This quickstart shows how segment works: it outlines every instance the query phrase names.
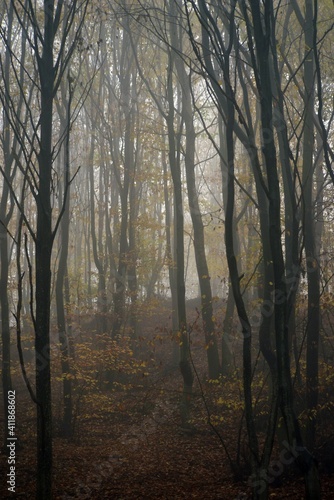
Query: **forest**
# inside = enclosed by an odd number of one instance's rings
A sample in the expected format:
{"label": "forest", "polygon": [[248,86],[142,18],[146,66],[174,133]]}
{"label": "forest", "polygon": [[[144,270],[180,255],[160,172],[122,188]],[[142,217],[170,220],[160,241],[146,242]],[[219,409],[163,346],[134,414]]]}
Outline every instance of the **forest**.
{"label": "forest", "polygon": [[334,86],[334,6],[330,0],[0,0],[0,320],[1,328],[0,497],[34,499],[202,500],[333,499],[334,484]]}

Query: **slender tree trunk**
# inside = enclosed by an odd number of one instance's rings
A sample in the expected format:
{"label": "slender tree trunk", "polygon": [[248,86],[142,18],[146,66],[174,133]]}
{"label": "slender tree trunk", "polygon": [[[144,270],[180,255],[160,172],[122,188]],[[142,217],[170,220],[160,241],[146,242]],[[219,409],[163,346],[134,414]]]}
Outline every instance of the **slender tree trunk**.
{"label": "slender tree trunk", "polygon": [[[129,162],[128,166],[129,170],[129,221],[128,238],[129,242],[128,255],[129,260],[128,275],[128,284],[131,302],[129,320],[132,338],[135,340],[137,337],[137,327],[138,329],[137,316],[138,288],[137,271],[137,259],[136,236],[136,221],[138,213],[138,206],[136,186],[136,174],[135,141],[134,134],[136,133],[135,124],[138,126],[138,111],[135,110],[136,94],[136,74],[134,68],[132,71],[132,86],[131,93],[132,105],[128,115],[129,125],[131,128],[129,144]],[[137,154],[140,147],[138,133],[136,139],[136,146]]]}
{"label": "slender tree trunk", "polygon": [[172,224],[172,214],[170,198],[168,190],[167,165],[165,152],[163,149],[162,156],[164,183],[164,195],[165,209],[166,217],[165,215],[166,237],[166,252],[168,267],[170,290],[171,290],[172,310],[172,337],[175,348],[172,355],[172,364],[177,365],[179,357],[175,340],[178,332],[178,321],[177,298],[175,276],[175,270],[173,250],[171,230]]}
{"label": "slender tree trunk", "polygon": [[[51,498],[52,452],[52,418],[51,395],[50,324],[51,289],[51,257],[53,240],[51,228],[52,211],[50,199],[52,157],[51,147],[52,113],[52,102],[51,93],[46,92],[42,95],[41,118],[41,149],[38,156],[40,185],[37,200],[37,222],[36,245],[36,305],[35,338],[36,362],[36,395],[38,403],[37,408],[37,415],[38,471],[37,494],[39,499],[46,499]],[[51,66],[47,64],[47,57],[45,67],[50,70]]]}
{"label": "slender tree trunk", "polygon": [[315,223],[313,187],[314,169],[314,124],[313,120],[314,106],[314,70],[313,41],[313,1],[305,0],[305,48],[304,71],[305,97],[304,108],[305,108],[303,158],[303,183],[304,233],[308,292],[308,308],[306,333],[307,337],[306,402],[308,414],[306,434],[306,442],[308,447],[312,452],[315,444],[316,420],[316,415],[318,400],[318,352],[320,325],[320,278],[319,257],[316,252],[315,233]]}
{"label": "slender tree trunk", "polygon": [[134,179],[132,179],[130,190],[129,202],[130,206],[129,227],[129,260],[130,262],[128,272],[128,283],[131,303],[130,312],[130,319],[131,337],[136,340],[138,332],[137,313],[138,291],[138,285],[136,264],[137,260],[136,241],[136,230],[135,223],[137,215],[136,205],[137,205],[135,184],[134,183]]}
{"label": "slender tree trunk", "polygon": [[169,162],[172,176],[174,192],[174,219],[175,235],[174,244],[176,251],[176,289],[177,301],[178,325],[180,340],[180,369],[183,380],[183,400],[181,406],[181,419],[183,425],[187,425],[189,420],[191,393],[192,395],[193,375],[190,359],[188,331],[186,317],[185,289],[184,266],[184,220],[182,191],[181,168],[175,145],[174,117],[173,76],[173,64],[171,54],[169,59],[168,86],[167,92],[168,96],[169,112],[167,118],[168,141],[169,147]]}
{"label": "slender tree trunk", "polygon": [[[95,130],[97,125],[97,121],[94,117],[93,104],[92,102],[91,116],[92,124],[92,131],[90,148],[89,155],[89,177],[90,199],[90,221],[92,246],[94,262],[98,272],[98,295],[97,299],[99,320],[105,316],[106,294],[106,281],[104,261],[101,249],[101,237],[99,238],[99,232],[100,222],[96,223],[95,185],[94,174],[94,155],[96,143]],[[105,326],[103,320],[99,322],[99,328],[102,332]],[[102,190],[101,181],[99,185],[100,189],[100,197],[102,196],[101,203],[103,199],[103,190]],[[101,216],[101,209],[98,214]],[[98,229],[95,228],[98,224]]]}
{"label": "slender tree trunk", "polygon": [[41,87],[41,148],[38,156],[39,176],[39,189],[37,197],[37,218],[36,251],[35,259],[36,265],[36,305],[35,338],[36,360],[36,395],[38,403],[37,408],[37,439],[38,455],[37,498],[41,500],[51,499],[52,469],[52,418],[51,395],[50,326],[51,282],[51,256],[53,240],[52,233],[51,183],[52,173],[52,123],[54,80],[53,51],[53,9],[45,4],[45,33],[42,57],[39,64]]}
{"label": "slender tree trunk", "polygon": [[[123,186],[120,178],[118,182],[120,190],[121,206],[121,221],[118,266],[116,280],[116,290],[114,296],[114,321],[112,331],[113,338],[120,334],[120,330],[125,321],[125,301],[128,278],[128,261],[129,243],[128,239],[129,225],[129,201],[130,185],[134,181],[133,177],[135,169],[134,146],[134,106],[135,96],[133,95],[135,82],[135,73],[132,68],[133,64],[133,55],[128,53],[130,46],[129,34],[127,29],[124,40],[123,38],[122,52],[119,57],[119,61],[121,105],[121,113],[124,118],[124,171]],[[115,157],[119,157],[119,152],[114,151]],[[121,166],[118,161],[114,168]],[[116,150],[118,148],[118,144],[114,142]]]}
{"label": "slender tree trunk", "polygon": [[232,345],[234,329],[233,324],[234,313],[235,307],[235,303],[230,278],[228,278],[228,293],[226,303],[226,309],[224,318],[223,323],[223,330],[221,351],[222,361],[221,367],[223,375],[227,375],[231,372],[232,368],[231,361],[232,363],[232,351],[230,346]]}
{"label": "slender tree trunk", "polygon": [[[213,317],[212,293],[210,279],[205,250],[205,246],[204,227],[202,219],[196,186],[195,171],[195,155],[196,137],[193,119],[193,110],[191,100],[191,87],[190,76],[187,75],[182,59],[177,54],[174,58],[176,68],[182,91],[182,116],[185,124],[186,134],[185,166],[189,205],[194,232],[194,247],[196,264],[201,296],[201,309],[203,321],[203,327],[206,341],[209,375],[210,379],[218,379],[220,372],[220,366],[217,342]],[[181,42],[177,33],[177,28],[171,29],[171,39],[173,46],[177,52],[182,51]]]}
{"label": "slender tree trunk", "polygon": [[[232,354],[230,348],[230,342],[232,341],[233,333],[233,320],[235,305],[234,297],[230,275],[228,278],[228,291],[224,321],[223,320],[222,351],[222,374],[227,375],[231,372]],[[219,143],[220,161],[220,168],[222,176],[222,196],[224,208],[224,213],[226,218],[226,210],[228,195],[228,182],[226,182],[229,176],[227,166],[227,149],[226,136],[225,132],[226,128],[224,124],[222,115],[219,113],[218,120]],[[233,213],[233,225],[234,229],[233,234],[234,242],[233,240],[234,251],[237,255],[239,252],[239,235],[237,230],[235,218]]]}
{"label": "slender tree trunk", "polygon": [[105,166],[103,151],[103,141],[101,136],[99,141],[101,163],[99,167],[99,179],[98,184],[99,188],[98,205],[98,230],[97,228],[98,239],[97,243],[99,259],[103,270],[103,272],[99,277],[98,309],[98,322],[97,322],[99,331],[103,333],[107,332],[107,314],[108,310],[107,295],[107,290],[106,285],[108,269],[108,255],[106,246],[104,244],[104,235],[106,212],[106,207],[108,204],[106,193],[106,188],[104,182],[105,178],[104,174]]}
{"label": "slender tree trunk", "polygon": [[[70,217],[70,153],[69,149],[70,129],[70,118],[72,95],[71,87],[67,105],[67,116],[63,120],[63,128],[65,132],[64,153],[63,157],[64,161],[64,173],[65,205],[63,217],[61,223],[61,247],[59,259],[55,290],[56,294],[56,304],[58,331],[60,344],[61,356],[61,365],[63,380],[63,404],[64,408],[63,413],[62,432],[65,437],[70,437],[73,431],[72,426],[72,384],[70,362],[70,353],[69,338],[67,329],[66,312],[69,302],[66,302],[69,298],[65,290],[65,278],[68,282],[67,264],[69,241]],[[60,193],[60,200],[63,199],[62,193]],[[64,89],[63,94],[66,94]]]}
{"label": "slender tree trunk", "polygon": [[116,280],[116,290],[114,296],[114,319],[112,331],[112,338],[116,338],[120,334],[120,330],[124,320],[125,310],[125,297],[126,285],[127,263],[128,240],[127,238],[128,216],[128,201],[127,191],[121,191],[121,223],[120,236],[119,257]]}

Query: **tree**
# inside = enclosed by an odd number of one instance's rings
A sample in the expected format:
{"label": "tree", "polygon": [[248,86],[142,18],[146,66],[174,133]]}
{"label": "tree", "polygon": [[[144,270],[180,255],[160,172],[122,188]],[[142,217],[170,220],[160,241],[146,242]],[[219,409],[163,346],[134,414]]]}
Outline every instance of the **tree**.
{"label": "tree", "polygon": [[[181,89],[182,93],[182,108],[181,113],[182,119],[185,125],[185,141],[186,141],[184,157],[186,175],[188,199],[194,234],[194,247],[201,298],[201,310],[203,321],[203,327],[207,349],[209,378],[214,379],[218,379],[220,371],[220,366],[215,328],[213,318],[212,289],[211,291],[210,276],[206,256],[205,247],[204,226],[198,198],[195,175],[195,165],[196,133],[194,123],[194,113],[192,102],[191,82],[192,72],[187,76],[186,67],[181,55],[183,51],[181,35],[182,31],[178,25],[171,23],[171,42],[173,50],[172,55]],[[174,0],[171,2],[170,13],[171,19],[175,19],[180,8]]]}
{"label": "tree", "polygon": [[[193,34],[190,17],[192,13],[187,9],[189,31],[197,58],[214,93],[218,109],[224,118],[227,149],[228,186],[227,195],[225,231],[226,250],[234,296],[244,335],[244,392],[249,441],[253,456],[254,486],[258,485],[257,475],[268,466],[276,426],[277,400],[285,423],[290,446],[296,441],[301,450],[297,459],[304,473],[308,498],[319,498],[319,483],[315,460],[303,445],[299,425],[293,409],[293,396],[290,366],[289,331],[289,314],[298,279],[298,268],[294,271],[293,284],[289,292],[286,283],[286,273],[281,236],[281,192],[274,124],[278,125],[276,107],[279,102],[280,120],[278,130],[282,163],[285,169],[286,190],[290,206],[294,206],[294,194],[291,190],[291,176],[289,162],[289,150],[282,106],[282,97],[277,67],[275,15],[273,2],[267,0],[262,7],[256,0],[239,4],[247,33],[251,67],[259,100],[261,149],[265,167],[262,173],[256,150],[256,137],[249,126],[249,110],[245,107],[245,115],[237,100],[236,88],[232,86],[230,54],[233,46],[237,57],[242,48],[235,25],[234,15],[237,3],[232,1],[229,10],[223,6],[214,5],[209,7],[206,2],[190,3],[202,26],[202,46],[200,47]],[[251,397],[251,362],[250,351],[251,327],[240,291],[240,280],[233,247],[233,232],[232,225],[234,205],[235,155],[233,148],[233,132],[237,135],[247,147],[254,170],[254,175],[261,185],[258,195],[260,214],[266,215],[266,196],[269,208],[266,224],[261,223],[261,234],[265,269],[269,271],[264,273],[265,303],[272,304],[269,314],[263,309],[263,319],[259,333],[261,350],[271,369],[273,396],[265,449],[260,462],[254,424]],[[298,231],[289,211],[287,230],[295,243]],[[287,258],[288,273],[291,274],[296,257],[295,247],[289,244],[286,248],[293,252]],[[275,319],[273,324],[275,335],[276,357],[270,346],[270,336],[264,334],[271,329],[271,318]],[[267,497],[266,488],[260,492],[255,486],[254,493],[256,498]],[[221,27],[229,24],[228,33],[221,34]],[[273,303],[269,294],[270,288],[273,284]],[[221,72],[223,84],[217,75],[217,69]],[[236,113],[242,128],[235,120]],[[244,94],[244,106],[248,103]],[[216,62],[216,68],[212,63],[213,58]]]}
{"label": "tree", "polygon": [[[59,173],[63,176],[66,194],[65,199],[60,191],[60,200],[65,202],[61,223],[60,226],[61,246],[55,287],[56,297],[57,319],[59,337],[61,348],[61,358],[63,382],[63,394],[64,410],[62,426],[62,432],[64,436],[70,437],[73,431],[72,420],[72,381],[70,365],[70,343],[66,313],[70,303],[68,280],[68,267],[67,263],[69,244],[70,218],[70,140],[71,114],[71,107],[74,89],[73,82],[69,81],[69,96],[66,95],[66,88],[63,82],[61,86],[62,100],[66,109],[66,114],[62,114],[62,108],[58,105],[58,111],[61,124],[60,133],[65,135],[63,158],[63,172]],[[58,209],[62,211],[62,205]]]}
{"label": "tree", "polygon": [[[35,334],[36,369],[37,439],[37,499],[51,499],[52,471],[52,418],[51,393],[50,324],[51,286],[51,261],[54,239],[65,207],[68,184],[63,195],[63,203],[59,216],[53,225],[53,166],[55,155],[53,140],[54,124],[53,120],[54,102],[58,90],[79,39],[88,2],[80,3],[74,0],[69,7],[62,1],[45,0],[42,6],[18,1],[11,2],[21,33],[22,38],[26,37],[32,53],[32,63],[35,68],[37,80],[33,82],[35,103],[38,104],[38,114],[28,111],[31,135],[26,132],[12,96],[7,94],[7,88],[3,92],[4,99],[10,100],[10,110],[7,117],[28,163],[25,168],[21,163],[19,166],[34,202],[36,211],[36,225],[34,213],[29,221],[25,213],[21,213],[34,244],[35,258],[34,268],[35,280],[35,304],[30,304]],[[29,79],[29,69],[22,60],[22,67],[25,77]],[[11,70],[16,74],[16,59],[12,58]],[[18,90],[24,96],[24,81]],[[4,32],[3,39],[8,49],[7,37]],[[19,124],[15,128],[15,120]],[[67,43],[72,37],[72,43]],[[8,184],[10,179],[5,179]]]}

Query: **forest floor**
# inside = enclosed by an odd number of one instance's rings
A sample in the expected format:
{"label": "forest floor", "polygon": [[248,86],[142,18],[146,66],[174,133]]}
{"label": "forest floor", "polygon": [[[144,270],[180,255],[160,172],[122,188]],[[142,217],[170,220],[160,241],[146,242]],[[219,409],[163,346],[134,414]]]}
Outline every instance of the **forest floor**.
{"label": "forest floor", "polygon": [[[77,399],[75,433],[70,440],[59,437],[58,426],[61,404],[61,396],[57,383],[54,389],[54,405],[55,435],[53,445],[53,500],[83,499],[148,500],[198,499],[203,500],[245,500],[251,498],[245,425],[243,419],[241,385],[235,380],[224,380],[217,384],[206,380],[206,357],[199,331],[194,333],[192,348],[197,375],[194,386],[194,393],[191,405],[192,426],[186,429],[181,427],[179,405],[182,387],[182,380],[178,370],[170,365],[172,349],[161,325],[168,323],[168,313],[162,311],[150,315],[145,331],[150,338],[147,360],[138,364],[135,375],[125,377],[122,384],[102,391],[96,385],[96,392]],[[16,434],[19,440],[16,452],[16,494],[7,491],[8,464],[3,449],[0,456],[1,476],[0,499],[18,498],[34,500],[36,484],[36,451],[35,410],[18,371],[14,378],[17,408],[16,421]],[[305,498],[303,479],[296,469],[284,471],[276,463],[270,481],[270,498],[298,500]],[[333,448],[319,464],[323,499],[333,499],[334,485]],[[259,418],[259,433],[266,419],[264,410],[264,419]],[[3,435],[3,416],[1,415],[1,435]],[[234,463],[235,475],[232,471],[230,460]],[[328,427],[324,432],[333,435]]]}

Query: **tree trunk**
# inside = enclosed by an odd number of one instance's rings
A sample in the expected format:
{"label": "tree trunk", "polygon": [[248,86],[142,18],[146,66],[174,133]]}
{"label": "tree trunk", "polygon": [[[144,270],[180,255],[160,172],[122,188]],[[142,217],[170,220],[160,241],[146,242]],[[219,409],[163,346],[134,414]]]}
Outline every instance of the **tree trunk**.
{"label": "tree trunk", "polygon": [[[106,279],[104,262],[102,250],[101,248],[102,242],[101,243],[102,236],[99,232],[102,217],[101,213],[102,211],[100,208],[98,223],[96,223],[95,185],[94,176],[94,157],[96,142],[95,132],[97,125],[97,121],[92,102],[91,111],[91,123],[92,131],[89,155],[89,177],[90,199],[90,222],[92,246],[94,262],[98,272],[98,292],[97,297],[98,315],[99,319],[98,324],[98,329],[102,332],[106,331],[105,319],[106,315]],[[103,187],[101,181],[99,184],[99,189],[101,204],[103,201]],[[99,229],[95,229],[97,225]]]}
{"label": "tree trunk", "polygon": [[164,183],[164,195],[165,209],[166,217],[165,215],[166,237],[166,252],[168,267],[170,289],[171,293],[172,309],[171,313],[172,317],[172,334],[173,350],[171,364],[177,366],[179,355],[177,348],[176,340],[178,329],[178,313],[177,304],[176,281],[173,250],[171,230],[172,222],[172,211],[169,193],[168,190],[167,166],[165,151],[163,148],[162,155]]}
{"label": "tree trunk", "polygon": [[318,400],[318,352],[320,325],[320,278],[319,257],[316,252],[314,202],[313,190],[314,166],[313,160],[314,152],[314,124],[313,120],[314,104],[314,70],[313,41],[313,4],[312,0],[305,0],[305,48],[304,71],[305,96],[304,107],[305,108],[303,154],[303,188],[304,232],[308,294],[308,305],[306,335],[307,339],[306,372],[306,402],[308,414],[306,433],[306,443],[311,452],[314,448],[316,427],[316,415]]}
{"label": "tree trunk", "polygon": [[[60,241],[61,247],[58,266],[55,290],[56,297],[57,322],[61,356],[61,365],[63,381],[63,407],[62,433],[65,437],[69,437],[73,434],[72,421],[72,384],[70,362],[70,353],[69,338],[67,329],[66,310],[69,304],[66,300],[65,283],[65,279],[68,279],[67,264],[69,241],[70,217],[70,153],[69,149],[70,129],[70,118],[72,95],[72,90],[70,87],[67,105],[67,115],[63,119],[63,132],[65,132],[64,153],[63,157],[64,165],[64,202],[65,204],[63,216],[61,223]],[[63,100],[65,97],[65,89],[63,89]],[[63,200],[62,192],[59,200]]]}
{"label": "tree trunk", "polygon": [[204,332],[206,343],[209,377],[211,379],[218,379],[220,372],[220,366],[215,328],[213,316],[212,293],[210,279],[205,250],[204,226],[200,209],[196,185],[195,172],[195,155],[196,137],[193,119],[193,109],[191,99],[191,81],[186,72],[183,60],[177,55],[182,51],[181,42],[177,34],[177,29],[171,29],[171,39],[173,47],[176,51],[174,59],[175,64],[182,91],[182,117],[185,123],[186,135],[185,163],[187,187],[189,204],[194,233],[194,247],[196,264],[201,296],[201,308]]}
{"label": "tree trunk", "polygon": [[53,24],[54,2],[44,2],[45,31],[42,57],[39,61],[39,72],[41,87],[41,110],[40,114],[41,132],[40,150],[38,156],[38,163],[39,187],[37,197],[37,222],[35,262],[36,266],[36,306],[35,329],[36,370],[37,424],[37,498],[41,500],[51,499],[52,469],[52,418],[51,393],[50,326],[51,280],[51,255],[53,242],[52,225],[51,190],[52,168],[52,126],[55,73],[53,62],[53,54],[54,28]]}
{"label": "tree trunk", "polygon": [[173,64],[171,54],[169,60],[168,83],[167,95],[168,95],[169,112],[167,118],[168,141],[169,147],[169,162],[172,176],[174,192],[174,225],[175,229],[174,240],[174,244],[176,251],[176,291],[177,301],[178,323],[180,347],[180,369],[183,380],[183,399],[181,405],[181,417],[182,425],[188,425],[190,413],[190,405],[193,381],[193,376],[190,358],[190,349],[186,316],[185,291],[184,264],[184,220],[182,190],[181,171],[180,160],[175,147],[174,114],[173,80]]}
{"label": "tree trunk", "polygon": [[[135,161],[134,154],[134,120],[135,92],[134,88],[135,82],[135,73],[133,70],[133,55],[128,53],[130,46],[128,28],[124,33],[124,37],[122,45],[122,52],[119,56],[120,90],[121,115],[123,115],[124,125],[124,166],[123,185],[120,179],[120,173],[118,172],[118,182],[120,191],[121,205],[121,219],[118,266],[116,278],[116,290],[114,296],[114,321],[112,331],[113,338],[120,334],[120,330],[125,321],[125,303],[127,283],[129,279],[128,272],[128,261],[129,243],[128,239],[129,225],[129,204],[128,200],[129,196],[131,183],[134,182]],[[119,152],[114,151],[114,157],[119,159]],[[118,143],[114,141],[114,148],[118,149]],[[119,160],[115,168],[120,168]],[[136,274],[134,274],[134,282],[136,279]]]}

